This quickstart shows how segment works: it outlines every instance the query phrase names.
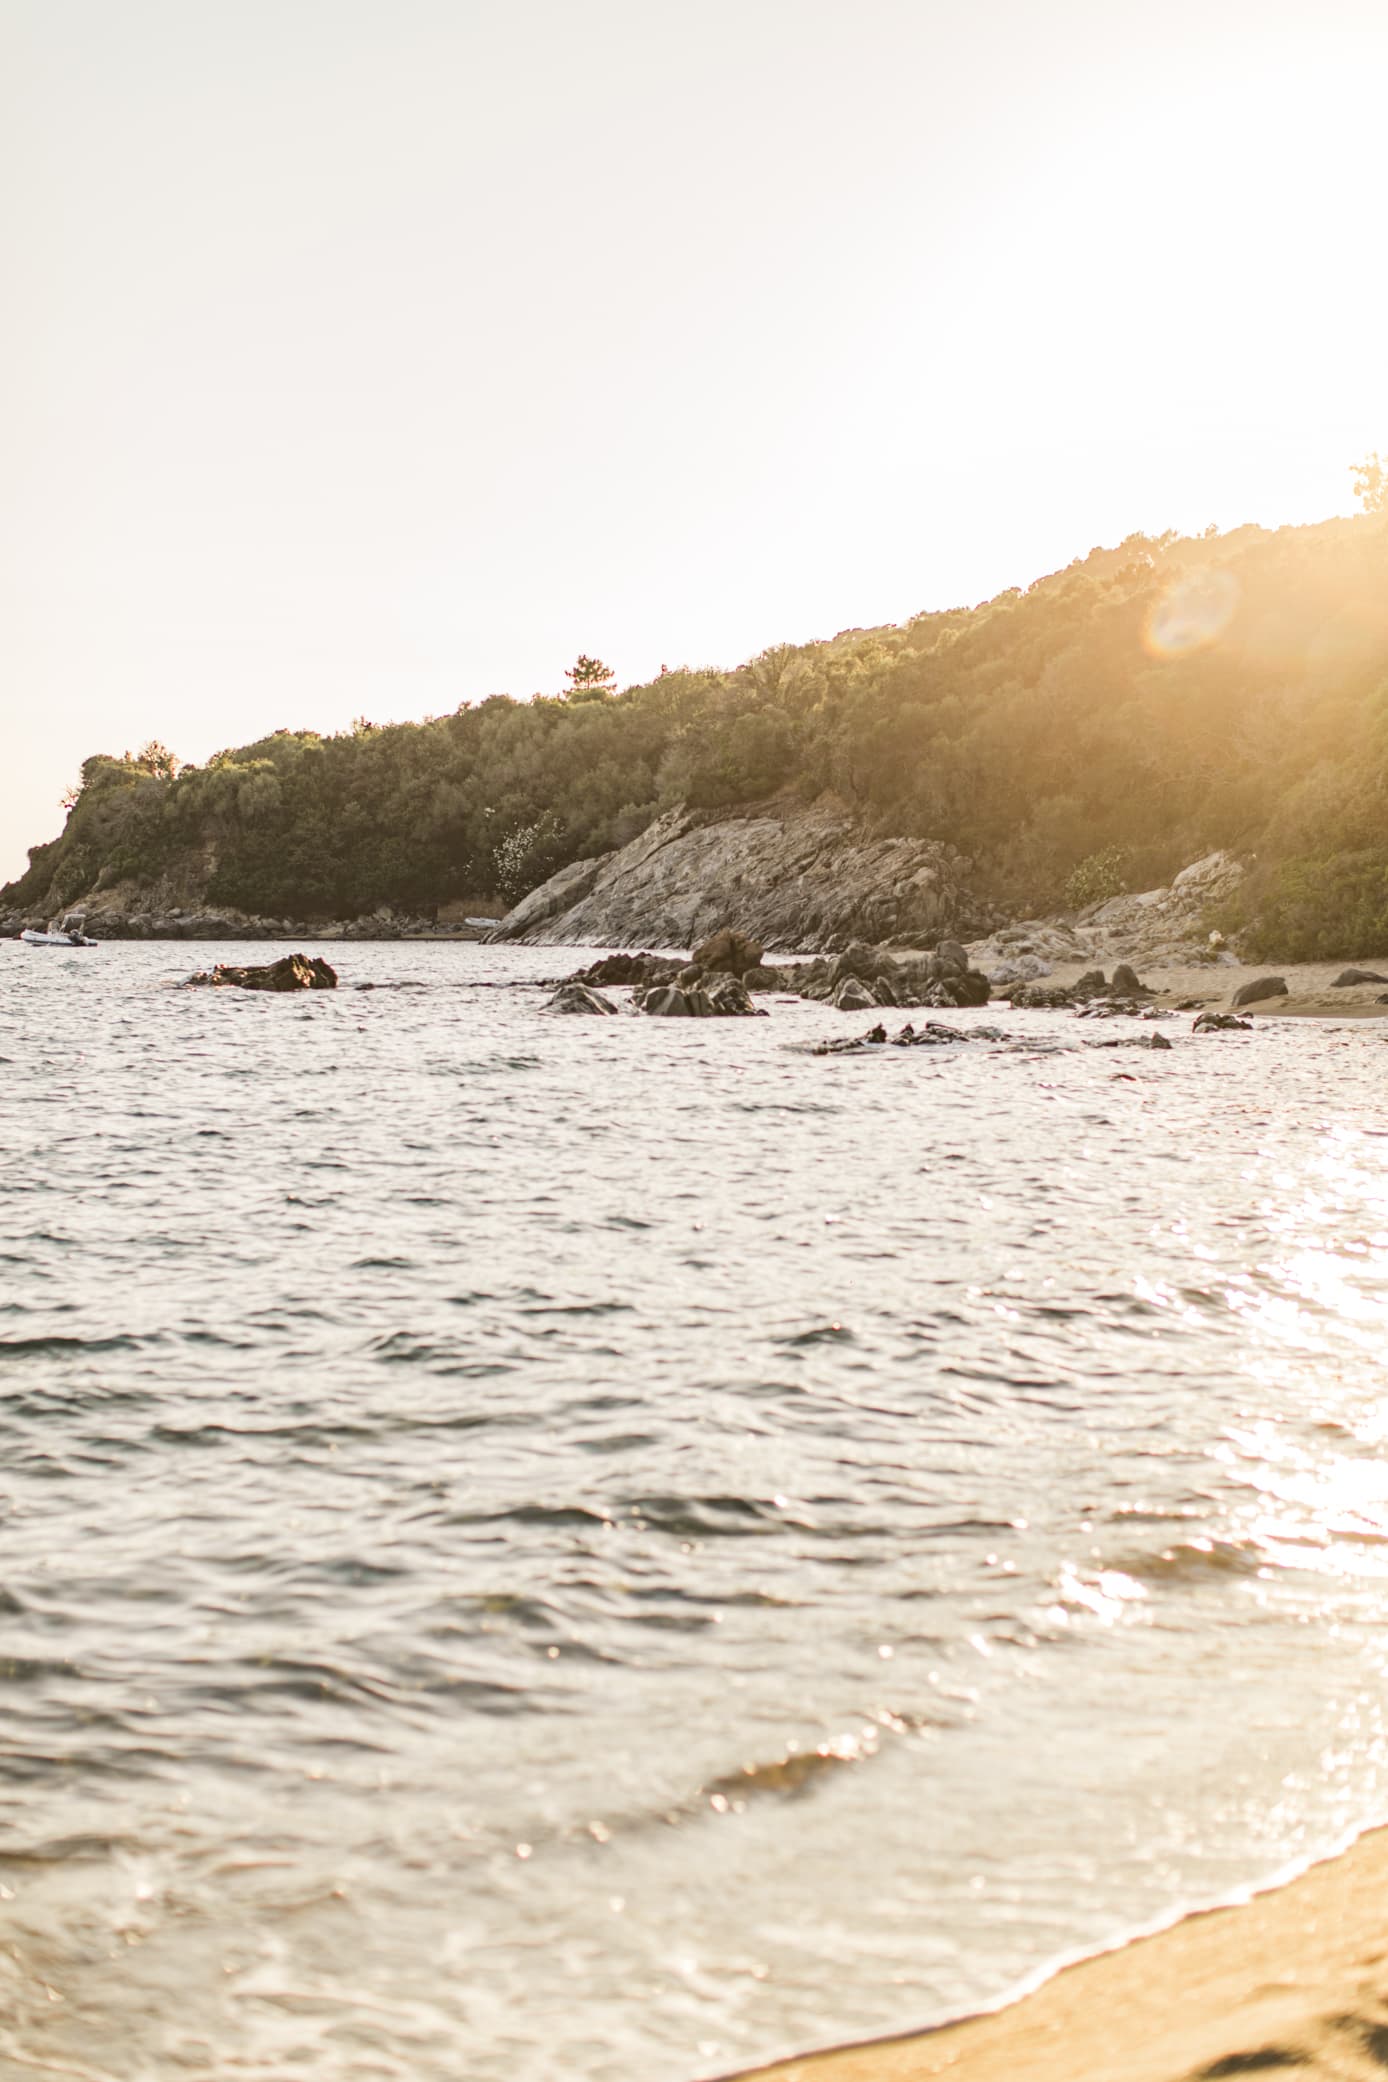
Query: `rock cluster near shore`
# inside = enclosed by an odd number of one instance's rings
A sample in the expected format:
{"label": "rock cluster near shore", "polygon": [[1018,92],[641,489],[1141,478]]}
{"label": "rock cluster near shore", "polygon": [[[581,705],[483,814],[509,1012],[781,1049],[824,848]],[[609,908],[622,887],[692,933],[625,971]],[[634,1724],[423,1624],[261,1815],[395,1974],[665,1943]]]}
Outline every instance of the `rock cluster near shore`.
{"label": "rock cluster near shore", "polygon": [[[957,1008],[988,1003],[988,979],[970,966],[963,946],[944,939],[930,955],[899,959],[884,948],[856,943],[833,957],[777,966],[751,960],[762,951],[757,943],[741,933],[723,929],[685,960],[643,952],[608,954],[557,983],[559,991],[631,986],[637,1009],[648,1012],[678,1009],[668,992],[706,998],[713,1012],[753,1012],[749,992],[777,991],[846,1010],[881,1008]],[[712,949],[712,960],[738,961],[741,971],[707,966]],[[560,1010],[583,1009],[578,1001],[560,1006],[557,995],[551,1002]]]}
{"label": "rock cluster near shore", "polygon": [[1023,920],[1004,927],[969,946],[970,960],[986,972],[995,987],[1035,980],[1055,966],[1078,962],[1118,960],[1140,965],[1229,965],[1237,960],[1216,931],[1212,939],[1208,915],[1237,890],[1245,870],[1228,852],[1215,852],[1181,870],[1170,885],[1135,894],[1125,894],[1091,906],[1071,916]]}

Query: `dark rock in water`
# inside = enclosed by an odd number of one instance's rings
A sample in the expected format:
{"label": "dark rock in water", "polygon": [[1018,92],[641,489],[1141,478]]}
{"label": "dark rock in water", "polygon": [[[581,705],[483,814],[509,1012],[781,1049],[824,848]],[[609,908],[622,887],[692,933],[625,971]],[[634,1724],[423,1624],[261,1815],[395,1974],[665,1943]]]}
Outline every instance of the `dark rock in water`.
{"label": "dark rock in water", "polygon": [[879,1003],[874,991],[855,975],[847,975],[836,987],[832,1001],[836,1009],[855,1011],[873,1008]]}
{"label": "dark rock in water", "polygon": [[747,935],[726,926],[711,935],[693,950],[692,962],[703,971],[726,973],[740,978],[761,965],[763,954],[762,944]]}
{"label": "dark rock in water", "polygon": [[751,990],[773,990],[788,988],[786,971],[773,966],[762,964],[744,972],[741,979],[745,987]]}
{"label": "dark rock in water", "polygon": [[1150,996],[1151,992],[1141,981],[1132,967],[1126,963],[1120,963],[1114,970],[1109,989],[1111,996],[1132,998]]}
{"label": "dark rock in water", "polygon": [[1008,1038],[1000,1030],[992,1027],[957,1028],[934,1022],[927,1022],[918,1028],[908,1023],[889,1039],[884,1027],[879,1024],[860,1036],[833,1038],[815,1045],[809,1052],[818,1055],[857,1053],[888,1047],[929,1047],[966,1043],[979,1039],[996,1041]]}
{"label": "dark rock in water", "polygon": [[636,990],[632,1001],[634,1009],[651,1016],[668,1016],[683,1017],[712,1016],[712,1007],[702,990],[684,987],[676,982]]}
{"label": "dark rock in water", "polygon": [[1241,1019],[1231,1013],[1219,1012],[1204,1012],[1197,1017],[1193,1023],[1193,1032],[1251,1031],[1253,1022]]}
{"label": "dark rock in water", "polygon": [[1153,1033],[1149,1035],[1127,1036],[1119,1036],[1092,1041],[1087,1044],[1092,1047],[1109,1049],[1132,1046],[1149,1049],[1170,1050],[1173,1044],[1167,1037],[1159,1033]]}
{"label": "dark rock in water", "polygon": [[633,1008],[646,1015],[668,1017],[729,1017],[768,1016],[755,1006],[743,984],[729,973],[707,977],[701,984],[687,986],[680,983],[657,985],[633,993]]}
{"label": "dark rock in water", "polygon": [[768,1013],[754,1005],[744,983],[730,974],[715,974],[706,981],[704,988],[716,1016],[749,1017],[767,1017]]}
{"label": "dark rock in water", "polygon": [[642,951],[630,953],[617,953],[603,957],[563,980],[600,986],[649,984],[671,980],[685,964]]}
{"label": "dark rock in water", "polygon": [[848,978],[870,981],[875,980],[884,965],[893,966],[890,957],[860,941],[853,941],[847,948],[833,958],[829,966],[829,982],[834,985]]}
{"label": "dark rock in water", "polygon": [[[931,1008],[959,1008],[980,1006],[989,1003],[991,987],[984,973],[966,966],[962,969],[947,971],[928,983],[918,1001]],[[901,1002],[912,1002],[909,997]]]}
{"label": "dark rock in water", "polygon": [[1335,978],[1331,987],[1336,988],[1377,983],[1388,983],[1388,977],[1379,973],[1355,968],[1348,968]]}
{"label": "dark rock in water", "polygon": [[1076,1006],[1076,1016],[1085,1019],[1117,1017],[1134,1017],[1148,1020],[1168,1016],[1163,1008],[1156,1007],[1146,1000],[1129,997],[1105,997],[1091,999]]}
{"label": "dark rock in water", "polygon": [[233,987],[256,991],[283,992],[310,989],[332,989],[337,987],[337,974],[323,958],[294,953],[261,967],[241,967],[219,963],[211,971],[196,974],[186,980],[190,986]]}
{"label": "dark rock in water", "polygon": [[1269,976],[1255,979],[1244,985],[1235,992],[1230,1003],[1237,1008],[1288,994],[1288,988],[1284,978],[1280,976]]}
{"label": "dark rock in water", "polygon": [[560,985],[548,1002],[546,1009],[565,1014],[590,1015],[617,1015],[618,1007],[600,992],[584,982],[572,980]]}

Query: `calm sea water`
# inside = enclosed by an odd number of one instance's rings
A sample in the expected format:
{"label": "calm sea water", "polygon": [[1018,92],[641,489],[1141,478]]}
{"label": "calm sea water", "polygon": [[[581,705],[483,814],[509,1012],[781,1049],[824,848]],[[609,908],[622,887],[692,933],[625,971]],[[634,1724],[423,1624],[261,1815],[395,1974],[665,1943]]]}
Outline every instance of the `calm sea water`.
{"label": "calm sea water", "polygon": [[1172,1021],[1170,1054],[1091,1045],[1134,1027],[992,1010],[1016,1043],[822,1060],[796,1046],[865,1020],[787,1001],[755,1023],[558,1019],[520,982],[571,965],[563,951],[361,945],[334,952],[345,981],[419,986],[286,999],[176,990],[173,980],[229,949],[129,945],[68,954],[8,944],[0,967],[0,2070],[98,2081],[687,2082],[778,2051],[922,2023],[991,1999],[1047,1961],[1264,1876],[1388,1811],[1388,1405],[1388,1026],[1286,1022],[1209,1040]]}

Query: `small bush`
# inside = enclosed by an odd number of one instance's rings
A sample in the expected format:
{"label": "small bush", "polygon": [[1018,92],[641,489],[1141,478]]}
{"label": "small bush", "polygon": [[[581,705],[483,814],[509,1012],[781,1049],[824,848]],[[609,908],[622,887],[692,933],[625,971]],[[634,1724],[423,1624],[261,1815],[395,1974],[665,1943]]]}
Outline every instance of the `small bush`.
{"label": "small bush", "polygon": [[1270,873],[1264,888],[1249,891],[1244,901],[1252,921],[1244,935],[1245,951],[1257,960],[1314,961],[1388,956],[1388,849],[1341,852],[1323,860],[1301,857],[1282,863]]}
{"label": "small bush", "polygon": [[1064,901],[1066,908],[1078,911],[1125,893],[1128,887],[1126,873],[1129,856],[1126,848],[1112,847],[1090,855],[1078,863],[1068,876],[1064,885]]}

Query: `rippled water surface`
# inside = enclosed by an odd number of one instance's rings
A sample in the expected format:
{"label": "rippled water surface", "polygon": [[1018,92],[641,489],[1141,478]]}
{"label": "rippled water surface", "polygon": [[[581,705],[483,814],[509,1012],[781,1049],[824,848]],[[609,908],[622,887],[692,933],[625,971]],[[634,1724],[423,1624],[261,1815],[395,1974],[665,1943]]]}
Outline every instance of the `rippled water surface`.
{"label": "rippled water surface", "polygon": [[918,2024],[991,1998],[1043,1963],[1303,1858],[1387,1806],[1388,1482],[1383,1360],[1388,1278],[1388,1025],[1269,1022],[1247,1036],[1196,1038],[1176,1019],[1169,1054],[1092,1045],[1137,1027],[991,1011],[1015,1042],[824,1060],[794,1046],[865,1021],[783,1000],[761,1021],[562,1020],[519,982],[570,964],[556,951],[361,944],[336,954],[345,981],[422,985],[278,999],[170,987],[223,949],[132,945],[71,954],[7,944],[0,968],[0,2067],[115,2082],[197,2074],[246,2082],[687,2082],[781,2050]]}

